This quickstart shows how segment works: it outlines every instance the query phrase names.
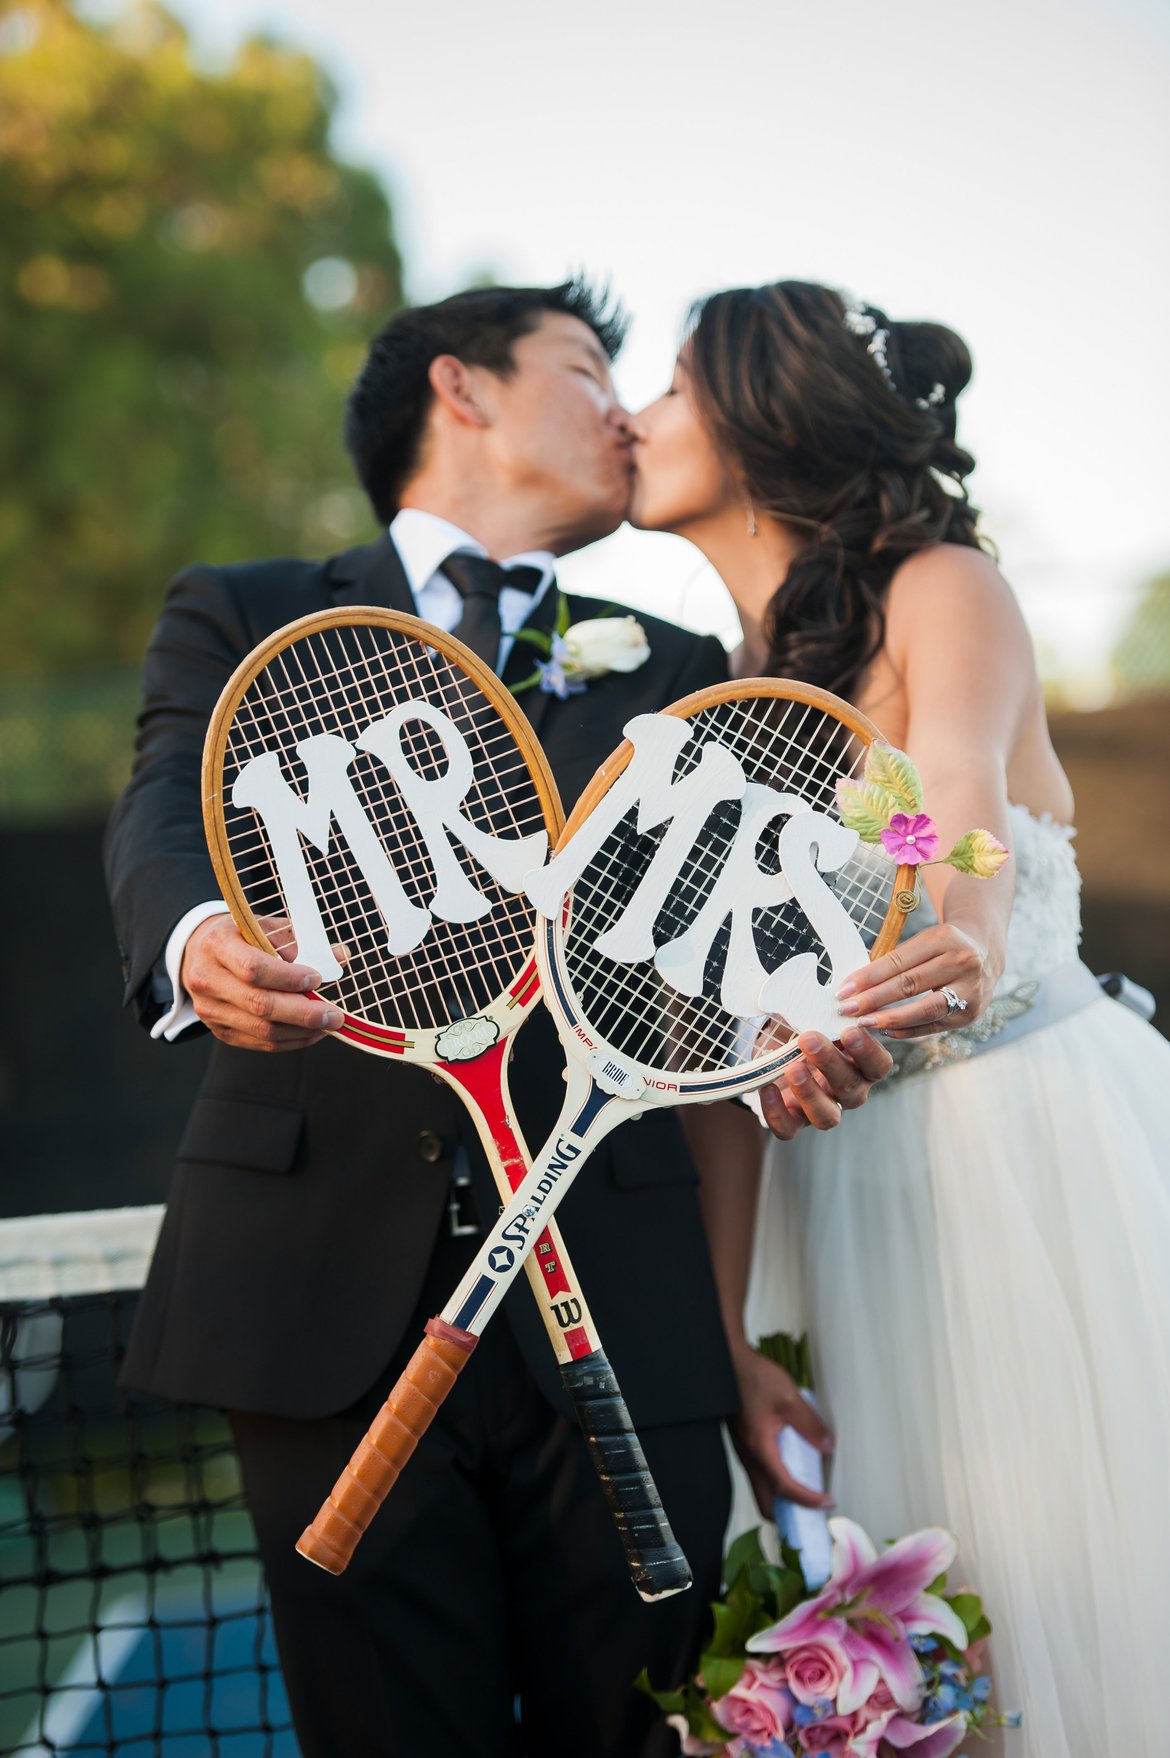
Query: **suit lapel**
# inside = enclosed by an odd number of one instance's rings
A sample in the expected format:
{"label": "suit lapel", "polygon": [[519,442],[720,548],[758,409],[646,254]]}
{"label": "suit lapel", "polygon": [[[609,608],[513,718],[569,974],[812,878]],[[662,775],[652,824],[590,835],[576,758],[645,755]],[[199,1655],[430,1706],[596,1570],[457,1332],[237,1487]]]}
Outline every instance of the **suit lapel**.
{"label": "suit lapel", "polygon": [[417,616],[418,609],[399,555],[389,535],[385,534],[372,544],[353,549],[335,557],[327,566],[335,605],[355,607],[369,605]]}

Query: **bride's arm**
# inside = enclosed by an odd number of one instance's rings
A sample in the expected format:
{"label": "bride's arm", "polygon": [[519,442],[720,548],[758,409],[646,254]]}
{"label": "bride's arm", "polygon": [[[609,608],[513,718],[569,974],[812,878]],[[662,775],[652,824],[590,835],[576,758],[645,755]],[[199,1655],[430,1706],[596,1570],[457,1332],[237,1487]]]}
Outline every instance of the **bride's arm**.
{"label": "bride's arm", "polygon": [[[941,855],[974,826],[987,829],[1010,849],[1011,832],[1006,779],[1008,761],[1040,692],[1030,640],[1014,597],[990,559],[976,551],[948,547],[916,556],[901,569],[891,589],[886,647],[905,694],[908,718],[904,746],[920,771],[925,810],[938,824]],[[842,988],[842,1011],[872,1028],[912,1037],[974,1020],[984,1009],[1002,972],[1015,877],[1010,860],[993,880],[977,879],[941,865],[924,869],[923,877],[941,924],[913,936],[854,977]],[[948,1014],[944,985],[968,1004],[965,1014]]]}
{"label": "bride's arm", "polygon": [[764,1134],[751,1111],[724,1100],[711,1105],[683,1107],[679,1115],[700,1177],[700,1202],[740,1400],[740,1410],[729,1424],[732,1441],[748,1476],[762,1514],[771,1519],[773,1499],[779,1494],[807,1506],[831,1507],[831,1498],[802,1488],[780,1462],[777,1439],[781,1427],[792,1426],[821,1451],[832,1451],[831,1433],[788,1374],[754,1350],[744,1331],[744,1308],[751,1260]]}

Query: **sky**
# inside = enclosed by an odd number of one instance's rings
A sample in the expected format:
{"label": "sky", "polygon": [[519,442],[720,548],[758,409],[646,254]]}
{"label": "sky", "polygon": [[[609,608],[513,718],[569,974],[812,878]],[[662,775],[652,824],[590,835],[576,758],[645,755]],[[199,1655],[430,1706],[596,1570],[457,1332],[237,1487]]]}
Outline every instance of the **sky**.
{"label": "sky", "polygon": [[[1042,665],[1087,706],[1102,697],[1106,653],[1141,583],[1170,564],[1168,468],[1170,232],[1165,223],[1170,145],[1170,0],[838,0],[713,0],[707,5],[640,0],[571,8],[540,0],[371,5],[371,0],[168,0],[207,59],[227,58],[243,36],[261,30],[308,49],[330,73],[340,96],[335,145],[379,173],[391,195],[412,298],[437,298],[485,271],[502,280],[551,283],[579,266],[610,279],[636,316],[617,379],[624,401],[637,408],[665,386],[687,302],[717,287],[800,277],[850,289],[897,317],[929,317],[955,326],[971,345],[977,373],[960,406],[960,438],[980,461],[971,486],[1037,639]],[[730,636],[735,616],[714,575],[683,540],[624,531],[561,565],[564,583]]]}

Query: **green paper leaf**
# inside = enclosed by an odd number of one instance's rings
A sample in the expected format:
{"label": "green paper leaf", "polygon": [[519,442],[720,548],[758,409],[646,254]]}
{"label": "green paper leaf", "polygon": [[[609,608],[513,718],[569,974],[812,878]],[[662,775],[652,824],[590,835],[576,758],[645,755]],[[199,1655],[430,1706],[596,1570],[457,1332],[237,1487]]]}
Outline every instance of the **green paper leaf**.
{"label": "green paper leaf", "polygon": [[957,841],[942,863],[952,865],[957,871],[972,876],[983,878],[993,877],[1008,858],[1008,852],[998,840],[984,829],[976,829],[967,833]]}
{"label": "green paper leaf", "polygon": [[881,741],[876,741],[869,749],[863,771],[865,780],[891,794],[898,801],[896,809],[912,815],[922,811],[922,784],[917,770],[911,759],[903,752]]}
{"label": "green paper leaf", "polygon": [[720,1699],[738,1683],[746,1667],[746,1656],[730,1657],[719,1656],[709,1651],[701,1657],[700,1666],[706,1691],[712,1700]]}
{"label": "green paper leaf", "polygon": [[898,799],[886,789],[871,782],[840,781],[837,788],[837,803],[841,822],[848,829],[855,831],[865,843],[879,844],[881,834],[895,814],[903,809]]}

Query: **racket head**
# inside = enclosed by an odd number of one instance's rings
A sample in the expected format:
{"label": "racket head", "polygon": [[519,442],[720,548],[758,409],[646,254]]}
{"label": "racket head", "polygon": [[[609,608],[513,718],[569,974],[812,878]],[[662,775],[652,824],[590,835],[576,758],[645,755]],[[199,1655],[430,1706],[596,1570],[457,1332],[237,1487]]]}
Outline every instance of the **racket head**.
{"label": "racket head", "polygon": [[[372,1053],[429,1065],[470,1061],[515,1032],[540,994],[533,954],[535,912],[523,893],[491,875],[454,833],[427,841],[393,771],[359,740],[389,716],[397,722],[395,754],[423,782],[441,781],[466,746],[472,774],[460,808],[475,830],[493,839],[532,843],[527,865],[537,866],[564,824],[559,794],[546,758],[523,712],[497,676],[458,639],[415,617],[377,607],[348,607],[298,618],[260,643],[239,666],[222,693],[206,733],[202,778],[204,824],[213,866],[233,918],[246,940],[265,951],[292,957],[297,946],[286,880],[296,867],[286,852],[283,876],[267,818],[239,797],[259,787],[258,757],[279,764],[279,780],[303,809],[322,783],[297,753],[299,743],[328,736],[353,748],[340,794],[363,818],[377,845],[363,866],[335,815],[325,817],[327,852],[294,830],[326,938],[348,954],[315,992],[341,1009],[345,1022],[334,1035]],[[416,947],[392,952],[367,874],[378,871],[382,888],[398,884],[409,912],[428,911],[438,890],[434,851],[440,841],[487,909],[474,919],[452,920],[433,913]],[[400,714],[417,703],[445,718],[460,737],[452,739],[440,721]],[[448,872],[467,909],[471,900],[457,873]]]}
{"label": "racket head", "polygon": [[[567,1050],[584,1060],[601,1087],[637,1103],[707,1102],[751,1090],[774,1078],[799,1054],[796,1028],[778,1016],[730,1014],[716,998],[729,938],[727,917],[713,940],[698,995],[679,993],[653,964],[612,964],[592,944],[620,920],[666,833],[659,827],[644,836],[629,809],[538,929],[537,956],[545,997]],[[878,727],[842,698],[794,680],[763,678],[732,681],[694,693],[662,710],[661,716],[688,721],[692,738],[675,761],[672,782],[696,767],[705,744],[719,742],[736,755],[748,781],[794,795],[840,825],[835,792],[838,779],[859,779],[870,745],[883,739]],[[850,916],[872,961],[894,946],[917,899],[916,871],[857,839],[854,853],[831,873],[818,873]],[[653,924],[656,950],[692,925],[734,840],[741,806],[736,801],[711,812]],[[815,952],[819,974],[827,979],[831,960],[800,906],[794,901],[751,913],[751,935],[766,972],[801,952]],[[559,856],[619,782],[636,754],[628,737],[597,772],[578,800],[553,851]],[[774,821],[754,843],[762,869],[779,875]]]}

